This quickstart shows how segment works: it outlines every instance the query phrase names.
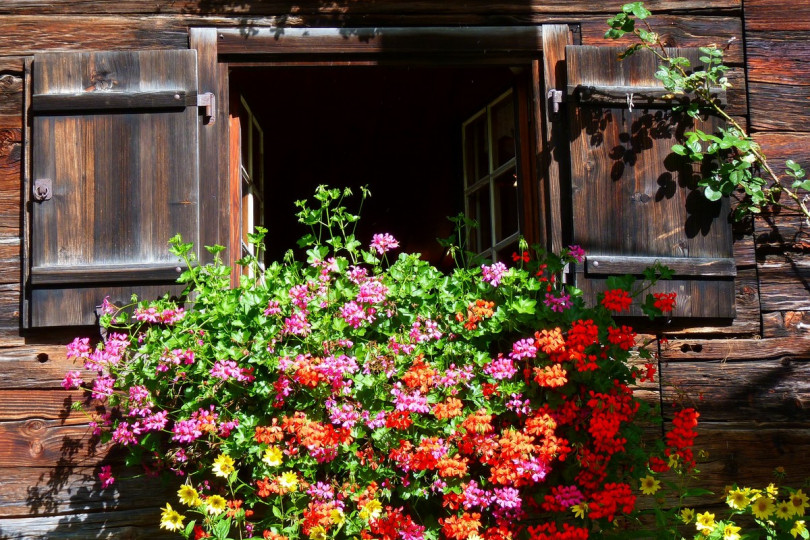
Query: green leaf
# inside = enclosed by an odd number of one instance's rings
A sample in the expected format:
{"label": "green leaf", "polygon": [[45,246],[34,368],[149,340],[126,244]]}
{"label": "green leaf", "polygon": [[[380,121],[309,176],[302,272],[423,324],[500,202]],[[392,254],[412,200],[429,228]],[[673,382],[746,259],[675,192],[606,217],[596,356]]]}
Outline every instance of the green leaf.
{"label": "green leaf", "polygon": [[709,186],[704,186],[704,195],[708,200],[713,201],[717,201],[722,197],[722,193],[713,189]]}
{"label": "green leaf", "polygon": [[671,150],[675,153],[679,155],[684,156],[687,154],[687,148],[682,145],[676,144],[671,147]]}

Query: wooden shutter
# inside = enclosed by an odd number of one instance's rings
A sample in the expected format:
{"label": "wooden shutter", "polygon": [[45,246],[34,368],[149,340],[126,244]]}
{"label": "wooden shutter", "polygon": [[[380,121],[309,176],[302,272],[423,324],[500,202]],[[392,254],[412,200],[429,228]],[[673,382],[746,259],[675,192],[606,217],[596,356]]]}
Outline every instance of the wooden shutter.
{"label": "wooden shutter", "polygon": [[[677,135],[694,128],[688,116],[671,114],[664,86],[654,77],[659,61],[651,54],[639,53],[619,62],[620,48],[566,46],[571,172],[572,212],[572,242],[586,249],[587,259],[576,271],[576,283],[590,299],[606,287],[607,276],[614,274],[638,274],[657,261],[675,270],[675,280],[661,282],[655,291],[679,293],[674,316],[731,318],[735,316],[734,264],[728,199],[710,203],[696,186],[701,176],[700,167],[671,152]],[[671,53],[690,58],[694,66],[700,66],[698,49],[681,49]],[[700,129],[710,133],[718,125],[716,117],[700,121]]]}
{"label": "wooden shutter", "polygon": [[32,327],[94,324],[96,308],[107,294],[115,301],[127,303],[132,292],[154,297],[166,292],[180,270],[177,259],[168,252],[168,239],[179,232],[186,241],[198,243],[198,131],[196,51],[190,50],[75,53],[51,53],[36,55],[33,62],[31,110],[32,120],[32,179],[27,196],[30,201],[30,245],[26,300],[29,306],[26,321]]}

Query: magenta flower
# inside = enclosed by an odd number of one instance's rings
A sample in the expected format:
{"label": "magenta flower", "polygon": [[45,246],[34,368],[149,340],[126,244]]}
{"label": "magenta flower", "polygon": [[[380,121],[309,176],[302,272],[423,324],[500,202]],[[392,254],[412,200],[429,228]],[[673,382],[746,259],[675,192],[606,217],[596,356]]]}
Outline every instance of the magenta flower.
{"label": "magenta flower", "polygon": [[552,311],[557,312],[562,312],[572,306],[571,305],[570,296],[566,293],[560,291],[559,296],[555,296],[554,294],[550,293],[546,296],[544,302]]}
{"label": "magenta flower", "polygon": [[482,279],[485,283],[489,283],[494,287],[498,287],[504,275],[508,270],[506,266],[501,262],[497,262],[490,266],[483,265],[481,266],[482,272]]}
{"label": "magenta flower", "polygon": [[579,263],[583,262],[585,255],[585,251],[581,246],[577,245],[568,245],[568,251],[569,255],[575,259]]}
{"label": "magenta flower", "polygon": [[399,247],[399,243],[393,236],[388,233],[382,234],[374,234],[370,246],[371,249],[376,250],[378,254],[382,255],[391,250]]}
{"label": "magenta flower", "polygon": [[67,372],[61,384],[65,390],[76,389],[80,387],[83,383],[80,372],[75,370]]}
{"label": "magenta flower", "polygon": [[101,482],[101,488],[106,489],[114,484],[115,480],[111,472],[111,466],[106,465],[101,467],[101,470],[98,475],[98,478]]}
{"label": "magenta flower", "polygon": [[506,358],[499,354],[498,357],[492,361],[483,368],[484,372],[497,380],[509,379],[514,376],[517,372],[513,362],[510,358]]}

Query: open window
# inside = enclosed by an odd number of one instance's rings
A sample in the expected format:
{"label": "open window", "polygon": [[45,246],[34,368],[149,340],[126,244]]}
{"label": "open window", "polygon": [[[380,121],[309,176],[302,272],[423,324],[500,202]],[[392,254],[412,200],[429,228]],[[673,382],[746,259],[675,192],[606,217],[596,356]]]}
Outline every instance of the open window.
{"label": "open window", "polygon": [[[626,95],[659,83],[641,77],[656,70],[650,64],[616,63],[614,54],[569,47],[573,36],[567,24],[538,27],[331,29],[258,29],[246,36],[237,29],[192,29],[189,51],[58,53],[37,55],[33,62],[30,134],[32,165],[25,192],[29,205],[23,310],[24,327],[93,324],[103,297],[124,303],[132,292],[154,297],[167,290],[180,269],[165,249],[168,238],[177,232],[197,245],[225,244],[232,262],[244,254],[246,234],[263,220],[269,231],[268,256],[278,259],[302,233],[295,222],[293,200],[309,197],[316,185],[371,186],[375,198],[358,237],[389,231],[402,241],[404,250],[419,252],[439,266],[445,257],[434,238],[449,235],[453,226],[444,218],[464,210],[482,224],[472,239],[475,250],[493,259],[509,257],[520,235],[555,249],[576,241],[591,254],[583,267],[576,269],[576,284],[594,297],[610,273],[638,272],[627,264],[659,261],[675,267],[680,317],[734,317],[734,272],[725,202],[720,207],[702,204],[691,174],[666,153],[673,130],[660,137],[639,137],[662,109],[637,101],[632,111],[624,104],[582,101],[584,87],[622,86]],[[201,93],[211,93],[205,111],[198,108]]]}

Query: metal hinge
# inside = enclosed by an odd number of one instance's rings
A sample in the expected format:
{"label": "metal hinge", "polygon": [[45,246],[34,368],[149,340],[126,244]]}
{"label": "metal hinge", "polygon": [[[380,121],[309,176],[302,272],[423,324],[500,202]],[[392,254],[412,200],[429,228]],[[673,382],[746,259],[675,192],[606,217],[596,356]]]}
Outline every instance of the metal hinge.
{"label": "metal hinge", "polygon": [[204,124],[210,125],[215,123],[216,117],[216,102],[214,94],[210,92],[208,92],[197,95],[197,107],[204,107]]}
{"label": "metal hinge", "polygon": [[565,102],[565,95],[563,91],[554,89],[550,89],[547,94],[547,97],[550,101],[551,106],[553,114],[559,113],[560,108],[560,104]]}

